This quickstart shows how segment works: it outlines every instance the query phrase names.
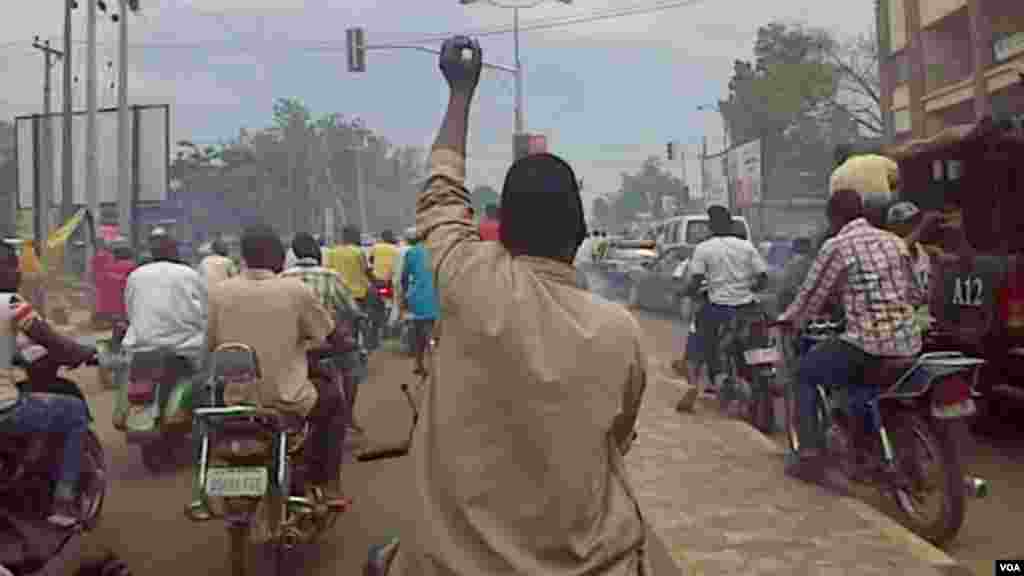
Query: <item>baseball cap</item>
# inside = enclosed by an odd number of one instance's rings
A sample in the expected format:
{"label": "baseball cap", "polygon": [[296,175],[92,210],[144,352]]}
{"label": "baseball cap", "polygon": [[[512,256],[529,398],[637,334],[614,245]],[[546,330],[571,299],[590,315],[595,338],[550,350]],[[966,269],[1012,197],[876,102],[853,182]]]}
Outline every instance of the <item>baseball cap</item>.
{"label": "baseball cap", "polygon": [[919,208],[911,202],[904,201],[896,204],[891,207],[888,212],[887,219],[888,223],[907,223],[920,213]]}

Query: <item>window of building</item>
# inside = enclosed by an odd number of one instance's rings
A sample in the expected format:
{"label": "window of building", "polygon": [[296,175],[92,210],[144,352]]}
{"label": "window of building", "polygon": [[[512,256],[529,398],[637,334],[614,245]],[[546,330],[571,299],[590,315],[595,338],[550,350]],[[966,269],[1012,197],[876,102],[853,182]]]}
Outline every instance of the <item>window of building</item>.
{"label": "window of building", "polygon": [[910,132],[911,128],[911,121],[909,109],[900,109],[893,112],[893,126],[895,134],[902,134],[900,133]]}
{"label": "window of building", "polygon": [[890,55],[889,62],[890,72],[893,86],[897,86],[909,82],[910,73],[909,58],[906,50],[901,50]]}
{"label": "window of building", "polygon": [[925,69],[925,91],[929,92],[966,79],[972,74],[974,65],[968,14],[966,7],[950,14],[935,24],[921,31],[922,53]]}
{"label": "window of building", "polygon": [[992,29],[993,52],[994,64],[1000,64],[1024,52],[1024,2],[1007,2],[1003,0],[982,0],[982,9],[985,13]]}

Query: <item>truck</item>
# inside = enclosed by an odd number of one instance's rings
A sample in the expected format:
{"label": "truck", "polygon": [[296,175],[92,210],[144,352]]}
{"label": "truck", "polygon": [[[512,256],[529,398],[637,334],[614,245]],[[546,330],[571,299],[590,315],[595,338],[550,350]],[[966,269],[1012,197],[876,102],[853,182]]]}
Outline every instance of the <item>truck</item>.
{"label": "truck", "polygon": [[1024,131],[1019,123],[985,118],[976,123],[949,127],[929,139],[912,141],[883,151],[900,164],[901,199],[914,202],[923,210],[942,211],[945,223],[922,243],[936,248],[940,257],[934,258],[929,311],[934,320],[926,346],[959,350],[988,360],[974,385],[980,396],[980,422],[996,406],[1001,392],[1019,397],[1024,390],[1024,201]]}

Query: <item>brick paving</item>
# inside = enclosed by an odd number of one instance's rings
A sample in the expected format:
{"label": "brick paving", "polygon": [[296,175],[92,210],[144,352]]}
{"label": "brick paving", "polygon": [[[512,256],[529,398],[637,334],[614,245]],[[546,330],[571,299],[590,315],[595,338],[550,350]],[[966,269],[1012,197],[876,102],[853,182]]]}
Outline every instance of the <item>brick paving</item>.
{"label": "brick paving", "polygon": [[741,422],[720,417],[709,405],[695,415],[681,415],[673,409],[682,382],[655,376],[649,384],[639,426],[637,441],[627,458],[633,482],[647,518],[687,576],[728,574],[757,575],[912,575],[969,574],[949,565],[940,567],[912,553],[910,545],[844,504],[837,495],[784,476],[781,452]]}

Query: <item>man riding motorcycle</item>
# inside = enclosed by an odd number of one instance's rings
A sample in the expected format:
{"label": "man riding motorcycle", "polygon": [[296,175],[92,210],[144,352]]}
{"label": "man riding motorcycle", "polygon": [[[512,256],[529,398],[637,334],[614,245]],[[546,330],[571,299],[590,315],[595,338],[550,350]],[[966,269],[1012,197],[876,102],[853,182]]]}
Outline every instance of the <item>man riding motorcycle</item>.
{"label": "man riding motorcycle", "polygon": [[417,203],[417,229],[430,256],[441,308],[438,343],[430,357],[429,381],[412,445],[416,501],[409,515],[414,521],[406,540],[372,553],[369,573],[380,571],[397,550],[391,575],[583,574],[634,575],[650,565],[646,527],[625,469],[623,456],[631,444],[647,372],[640,328],[627,309],[577,288],[572,260],[587,231],[577,179],[566,162],[550,154],[531,155],[516,161],[507,173],[501,200],[503,218],[499,242],[483,242],[473,221],[470,192],[465,188],[467,127],[471,102],[482,67],[479,44],[458,36],[442,47],[441,68],[451,89],[449,105],[430,156],[431,175]]}
{"label": "man riding motorcycle", "polygon": [[[855,417],[855,442],[863,443],[869,438],[866,405],[874,390],[856,378],[865,367],[886,357],[913,357],[921,351],[921,335],[914,322],[913,305],[924,301],[925,296],[914,273],[910,252],[902,239],[870,222],[879,220],[880,204],[891,196],[887,175],[888,163],[878,162],[860,162],[859,169],[866,172],[833,178],[834,189],[827,207],[827,215],[833,235],[821,248],[796,298],[779,318],[779,323],[800,325],[804,319],[818,313],[832,294],[837,292],[844,308],[846,329],[839,340],[814,348],[801,359],[797,377],[797,406],[801,452],[790,456],[787,473],[814,481],[822,480],[820,454],[823,440],[817,433],[816,389],[827,381],[844,383],[851,388],[851,412]],[[873,206],[865,207],[865,197],[874,199]]]}
{"label": "man riding motorcycle", "polygon": [[721,371],[721,357],[719,346],[722,330],[732,322],[740,309],[757,302],[755,292],[761,290],[767,279],[767,265],[757,248],[747,239],[737,237],[734,232],[732,216],[727,208],[715,205],[707,209],[712,236],[698,245],[694,251],[689,264],[691,280],[689,290],[691,297],[697,298],[702,285],[706,281],[708,303],[701,308],[699,324],[701,331],[700,340],[710,380],[715,388],[724,392],[723,383],[729,375]]}
{"label": "man riding motorcycle", "polygon": [[309,419],[312,425],[308,449],[311,494],[321,494],[327,507],[344,508],[349,502],[340,495],[339,479],[341,450],[339,437],[344,431],[344,402],[338,386],[326,386],[320,389],[310,381],[307,351],[329,344],[335,345],[335,322],[333,316],[320,302],[315,291],[298,279],[279,277],[285,258],[285,249],[278,234],[268,227],[254,227],[244,231],[240,249],[247,269],[242,274],[210,288],[210,319],[207,332],[207,342],[211,351],[223,344],[232,343],[244,344],[254,349],[262,372],[259,386],[252,388],[227,387],[223,392],[226,405],[247,404],[266,407]]}
{"label": "man riding motorcycle", "polygon": [[182,369],[198,370],[203,364],[207,318],[207,288],[199,273],[179,259],[177,243],[170,236],[162,234],[151,238],[152,260],[133,271],[128,277],[125,295],[129,324],[122,346],[129,354],[160,349],[172,349],[182,361]]}
{"label": "man riding motorcycle", "polygon": [[[38,315],[29,303],[17,293],[20,281],[19,261],[14,248],[5,243],[0,243],[0,339],[3,343],[0,349],[0,432],[18,434],[47,432],[64,434],[63,454],[56,487],[54,508],[47,521],[59,526],[71,526],[79,522],[75,499],[81,467],[82,442],[89,425],[88,408],[81,399],[63,395],[40,393],[22,393],[18,388],[12,362],[18,334],[22,334],[35,343],[46,348],[48,353],[69,359],[66,364],[73,366],[80,365],[96,354],[95,350],[82,346],[60,334]],[[43,388],[46,383],[32,383]]]}
{"label": "man riding motorcycle", "polygon": [[[314,290],[324,307],[335,316],[336,330],[345,330],[347,339],[354,337],[354,324],[361,311],[336,272],[321,266],[321,252],[317,243],[313,236],[307,233],[297,233],[293,239],[291,250],[295,257],[295,265],[281,273],[282,277],[299,279]],[[354,408],[359,382],[350,374],[346,374],[344,379],[346,407],[346,427],[352,426]],[[354,349],[357,344],[353,341],[345,346],[349,349]],[[339,365],[339,369],[344,370],[347,366]]]}

